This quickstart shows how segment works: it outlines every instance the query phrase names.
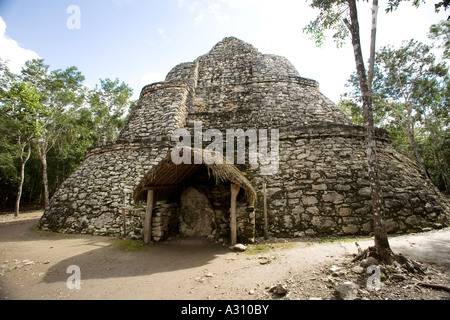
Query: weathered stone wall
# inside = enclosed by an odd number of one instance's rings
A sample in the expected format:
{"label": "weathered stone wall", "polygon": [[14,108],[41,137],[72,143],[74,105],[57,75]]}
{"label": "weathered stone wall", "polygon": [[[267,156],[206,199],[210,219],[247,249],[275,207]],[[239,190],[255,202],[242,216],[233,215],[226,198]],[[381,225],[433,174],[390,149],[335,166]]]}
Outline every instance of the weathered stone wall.
{"label": "weathered stone wall", "polygon": [[[210,207],[212,218],[210,222],[211,230],[204,235],[212,240],[227,239],[230,234],[230,189],[229,185],[220,184],[215,186],[201,185],[195,185],[196,192],[200,191],[206,196],[205,199]],[[153,212],[152,221],[152,240],[157,241],[164,240],[171,236],[183,235],[183,230],[180,230],[180,217],[183,204],[179,202],[168,202],[164,201],[157,204]],[[249,210],[246,202],[241,200],[237,202],[237,221],[238,239],[243,242],[247,242],[254,237],[255,216],[253,210]],[[140,237],[142,233],[139,225],[142,221],[138,221],[133,227],[140,232],[135,232],[135,238]],[[195,226],[189,232],[197,233]],[[205,228],[200,226],[202,232]],[[190,220],[197,217],[191,216]],[[196,206],[204,206],[197,203]],[[198,221],[197,223],[206,222],[204,221]]]}
{"label": "weathered stone wall", "polygon": [[[152,145],[140,143],[123,143],[107,144],[94,148],[89,151],[83,164],[66,180],[52,197],[50,207],[45,213],[40,222],[40,227],[44,230],[49,230],[68,233],[82,233],[119,236],[123,234],[123,219],[120,212],[123,206],[124,190],[133,192],[134,188],[151,168],[167,155],[169,149],[166,143],[154,141]],[[140,211],[128,211],[128,220],[127,232],[129,237],[141,237],[142,219],[145,208]],[[126,195],[127,206],[134,206],[131,194]]]}
{"label": "weathered stone wall", "polygon": [[[163,240],[169,237],[175,230],[171,230],[171,225],[177,217],[179,210],[179,203],[159,203],[154,210],[152,218],[152,236],[154,241],[158,241]],[[177,225],[174,226],[177,227]]]}
{"label": "weathered stone wall", "polygon": [[[216,238],[228,238],[230,234],[230,206],[231,200],[230,184],[220,184],[212,186],[204,185],[195,186],[205,193],[211,204],[214,211],[215,226],[215,230],[213,234]],[[244,190],[241,190],[238,196],[236,213],[238,241],[249,242],[249,239],[254,239],[255,235],[254,233],[255,227],[255,213],[252,207],[249,208],[245,197]]]}
{"label": "weathered stone wall", "polygon": [[[363,127],[326,124],[324,125],[299,128],[284,132],[280,138],[280,166],[278,174],[265,177],[267,184],[268,205],[270,233],[279,236],[304,236],[368,235],[373,231],[370,189],[365,154]],[[379,130],[378,135],[377,153],[379,158],[383,194],[386,206],[386,224],[389,233],[394,233],[420,230],[425,227],[437,228],[449,225],[449,203],[427,178],[423,177],[414,163],[397,153],[391,146],[387,132]],[[252,182],[259,192],[259,202],[257,206],[257,225],[261,227],[258,234],[262,234],[262,185],[264,178],[249,173]]]}
{"label": "weathered stone wall", "polygon": [[[121,237],[125,236],[132,239],[143,239],[143,222],[145,211],[145,203],[139,204],[134,203],[131,193],[149,170],[167,156],[171,149],[168,138],[159,137],[154,140],[149,139],[132,142],[120,140],[91,148],[87,151],[85,161],[61,186],[51,199],[50,209],[46,211],[40,222],[40,229],[66,233],[78,233]],[[215,238],[227,237],[230,233],[229,222],[229,216],[230,196],[229,185],[207,185],[199,183],[196,187],[207,195],[214,211],[214,228],[210,234]],[[180,199],[175,197],[174,203],[165,201],[156,203],[152,218],[152,239],[156,241],[164,240],[171,235],[178,234],[178,224],[173,222],[179,219]],[[246,202],[242,200],[238,202],[237,214],[238,230],[239,239],[248,239],[254,237],[248,230],[254,230],[254,213],[248,211]],[[126,191],[126,234],[124,234],[124,218],[121,213],[124,206],[124,191]],[[186,183],[190,184],[191,177]]]}
{"label": "weathered stone wall", "polygon": [[[271,234],[277,236],[326,236],[368,234],[372,231],[370,191],[366,165],[363,127],[352,126],[342,111],[320,92],[317,82],[301,77],[289,61],[282,57],[261,54],[253,46],[234,38],[227,38],[220,42],[208,53],[191,62],[180,64],[170,71],[165,82],[152,84],[143,88],[138,105],[121,132],[117,141],[89,149],[84,163],[63,184],[54,196],[40,223],[42,229],[47,230],[121,236],[123,232],[123,218],[121,214],[124,190],[133,191],[147,172],[167,155],[171,148],[170,135],[175,129],[185,127],[192,130],[194,121],[202,121],[203,130],[218,129],[225,133],[225,129],[280,129],[280,156],[279,169],[276,174],[263,176],[258,166],[238,165],[259,193],[254,212],[241,198],[238,210],[238,230],[242,239],[253,237],[248,226],[256,225],[257,236],[262,236],[263,220],[262,183],[267,182],[269,229]],[[389,232],[403,232],[428,227],[449,226],[449,203],[411,161],[394,152],[387,131],[377,129],[378,147],[383,191],[387,212],[386,222]],[[213,187],[195,182],[194,186],[201,189],[210,201],[214,211],[215,231],[218,236],[229,235],[229,186],[221,185]],[[176,203],[157,204],[153,221],[153,237],[162,239],[170,234],[170,224],[178,209]],[[127,236],[134,238],[142,238],[142,220],[145,209],[128,195],[126,205],[135,209],[127,211]]]}
{"label": "weathered stone wall", "polygon": [[350,120],[327,98],[320,92],[316,81],[300,77],[298,73],[289,61],[283,57],[272,55],[261,54],[251,45],[232,39],[226,39],[217,45],[206,55],[200,57],[192,63],[186,63],[178,65],[168,74],[166,81],[185,81],[193,93],[188,105],[188,126],[192,125],[193,121],[201,121],[206,125],[217,129],[230,128],[277,128],[291,126],[306,125],[327,122],[350,124]]}
{"label": "weathered stone wall", "polygon": [[143,88],[138,105],[119,135],[119,140],[130,140],[147,139],[157,137],[167,137],[176,129],[183,127],[186,121],[186,106],[188,95],[188,87],[185,83],[175,82],[165,82],[150,85]]}

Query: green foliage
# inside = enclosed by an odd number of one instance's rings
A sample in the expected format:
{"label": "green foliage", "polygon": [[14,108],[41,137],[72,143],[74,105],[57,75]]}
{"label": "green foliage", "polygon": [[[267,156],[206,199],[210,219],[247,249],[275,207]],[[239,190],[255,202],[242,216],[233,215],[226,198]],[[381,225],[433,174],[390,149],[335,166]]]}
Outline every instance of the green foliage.
{"label": "green foliage", "polygon": [[124,123],[129,107],[138,105],[136,101],[130,102],[132,91],[128,85],[118,80],[103,79],[93,90],[88,90],[84,84],[84,75],[74,66],[64,69],[52,70],[45,64],[43,58],[27,61],[20,75],[10,72],[6,63],[0,60],[0,133],[2,137],[0,141],[0,208],[11,207],[14,201],[19,181],[20,153],[27,141],[32,142],[34,146],[31,156],[25,168],[25,180],[22,199],[25,204],[43,203],[44,197],[42,161],[41,157],[45,158],[48,176],[47,181],[50,196],[67,177],[82,163],[86,149],[96,144],[109,140],[114,140]]}
{"label": "green foliage", "polygon": [[[444,8],[446,11],[450,6],[450,0],[444,0],[442,1],[441,1],[435,4],[435,8],[436,12],[440,12],[441,8]],[[450,20],[450,16],[449,16],[447,20]]]}
{"label": "green foliage", "polygon": [[351,120],[354,124],[362,126],[364,125],[364,121],[362,113],[362,106],[351,99],[341,99],[343,100],[339,101],[338,106]]}
{"label": "green foliage", "polygon": [[[0,163],[1,176],[6,186],[17,184],[16,209],[18,215],[25,173],[24,172],[25,165],[28,161],[31,155],[31,144],[37,135],[40,129],[40,125],[37,120],[39,116],[43,111],[39,100],[40,96],[36,89],[33,85],[28,84],[16,77],[10,77],[7,68],[6,65],[3,69],[5,77],[2,79],[9,79],[11,82],[4,82],[4,89],[0,93],[0,121],[3,141],[0,148]],[[16,160],[20,165],[20,170],[14,170]],[[8,197],[12,195],[7,192]]]}
{"label": "green foliage", "polygon": [[348,9],[347,1],[343,0],[334,0],[330,1],[320,0],[315,0],[309,5],[313,8],[320,10],[316,19],[303,28],[303,31],[310,35],[312,39],[318,47],[322,46],[326,38],[326,32],[333,30],[334,32],[332,37],[337,46],[340,47],[344,44],[349,35],[349,31],[343,20],[344,17]]}
{"label": "green foliage", "polygon": [[[397,9],[399,6],[401,2],[405,2],[405,0],[390,0],[387,5],[386,12],[391,12]],[[412,1],[407,1],[410,3],[414,6],[417,7],[419,7],[421,2],[425,4],[425,0],[414,0]]]}
{"label": "green foliage", "polygon": [[[315,20],[311,21],[308,25],[303,28],[303,32],[310,35],[311,39],[315,42],[316,46],[321,47],[326,39],[327,32],[331,32],[333,41],[336,43],[337,47],[342,47],[345,43],[346,40],[350,35],[347,25],[345,21],[347,19],[349,10],[348,4],[348,0],[311,0],[310,7],[314,9],[318,9],[318,14]],[[398,9],[401,3],[404,2],[415,7],[419,7],[421,3],[425,3],[425,0],[415,0],[411,1],[399,0],[389,0],[386,8],[386,12],[392,12]],[[435,4],[435,12],[439,12],[441,8],[446,9],[450,7],[450,0],[444,0]],[[437,33],[440,36],[444,34],[448,37],[449,32],[448,25],[443,24],[443,25],[437,27]]]}
{"label": "green foliage", "polygon": [[[377,51],[373,87],[373,99],[374,121],[376,125],[385,128],[390,132],[395,149],[410,158],[415,159],[410,140],[408,138],[408,130],[412,129],[420,156],[434,183],[443,190],[449,190],[450,182],[449,176],[450,160],[449,136],[450,120],[450,79],[447,65],[443,62],[438,60],[432,51],[432,47],[414,40],[403,42],[402,47],[396,48],[388,46]],[[354,90],[349,93],[350,101],[341,101],[340,106],[356,124],[360,124],[361,111],[359,106],[361,102],[357,77],[353,74],[349,80],[349,86]]]}
{"label": "green foliage", "polygon": [[119,84],[119,79],[112,80],[108,79],[104,80],[100,79],[100,87],[96,86],[95,89],[90,91],[88,97],[89,105],[90,103],[94,123],[97,129],[97,135],[96,140],[98,144],[108,141],[114,140],[123,126],[125,121],[124,117],[130,104],[130,99],[134,91],[126,84],[124,83]]}
{"label": "green foliage", "polygon": [[450,59],[450,21],[446,20],[448,21],[441,21],[441,22],[437,24],[433,24],[430,28],[429,34],[428,35],[430,39],[434,40],[434,42],[440,42],[440,44],[436,47],[443,49],[444,51],[443,55],[443,59]]}

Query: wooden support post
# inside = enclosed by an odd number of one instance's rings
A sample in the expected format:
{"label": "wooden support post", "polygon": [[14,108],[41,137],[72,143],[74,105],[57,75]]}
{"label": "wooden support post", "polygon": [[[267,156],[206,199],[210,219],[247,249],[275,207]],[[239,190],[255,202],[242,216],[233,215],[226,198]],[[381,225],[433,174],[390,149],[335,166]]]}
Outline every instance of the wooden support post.
{"label": "wooden support post", "polygon": [[123,237],[125,238],[127,233],[126,224],[126,193],[124,190],[123,205],[122,211],[123,223]]}
{"label": "wooden support post", "polygon": [[230,218],[231,239],[231,245],[234,246],[237,242],[237,222],[236,211],[237,207],[236,202],[237,196],[240,190],[240,186],[232,183],[231,186],[231,204],[230,213],[231,211]]}
{"label": "wooden support post", "polygon": [[264,238],[267,239],[268,239],[268,224],[267,207],[267,197],[266,186],[266,182],[264,182],[263,189],[264,207]]}
{"label": "wooden support post", "polygon": [[146,211],[144,221],[144,244],[148,245],[151,239],[152,229],[151,220],[152,222],[152,215],[154,199],[154,190],[148,190],[147,193],[147,200]]}

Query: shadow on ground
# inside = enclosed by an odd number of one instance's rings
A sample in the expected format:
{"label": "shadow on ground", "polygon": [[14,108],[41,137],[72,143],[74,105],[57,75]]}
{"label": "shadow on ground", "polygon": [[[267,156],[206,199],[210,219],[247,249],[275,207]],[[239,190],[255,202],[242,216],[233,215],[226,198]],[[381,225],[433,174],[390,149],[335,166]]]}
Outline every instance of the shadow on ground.
{"label": "shadow on ground", "polygon": [[[41,231],[36,228],[38,220],[30,220],[9,224],[0,224],[0,243],[25,243],[29,242],[38,243],[42,250],[42,258],[62,256],[62,260],[51,266],[42,280],[47,283],[66,281],[68,277],[67,268],[73,265],[79,266],[82,274],[82,279],[103,279],[121,277],[129,277],[155,274],[205,266],[220,255],[230,252],[228,248],[218,244],[212,244],[205,239],[185,238],[174,238],[169,241],[144,246],[141,241],[130,241],[98,236],[74,234],[63,234]],[[47,249],[50,255],[44,254]]]}
{"label": "shadow on ground", "polygon": [[62,281],[66,281],[68,276],[67,271],[68,266],[75,265],[80,267],[83,279],[105,279],[121,277],[129,277],[155,274],[205,266],[213,260],[219,255],[228,253],[229,250],[220,245],[213,245],[202,239],[191,239],[177,238],[170,241],[159,244],[152,244],[144,248],[128,250],[123,248],[123,244],[113,239],[105,240],[109,244],[63,260],[49,269],[43,281],[49,283]]}

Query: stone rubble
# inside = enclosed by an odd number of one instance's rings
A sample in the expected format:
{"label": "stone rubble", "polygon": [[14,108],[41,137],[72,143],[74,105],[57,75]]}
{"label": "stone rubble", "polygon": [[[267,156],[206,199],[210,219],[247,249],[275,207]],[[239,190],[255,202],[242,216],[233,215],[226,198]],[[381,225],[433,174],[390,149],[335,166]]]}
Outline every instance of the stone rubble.
{"label": "stone rubble", "polygon": [[[391,265],[376,264],[380,271],[380,283],[373,286],[373,278],[375,274],[365,266],[369,260],[352,262],[344,261],[337,265],[322,268],[312,273],[308,281],[303,280],[308,276],[297,277],[285,281],[285,287],[288,292],[284,297],[263,295],[261,299],[271,298],[276,299],[299,300],[317,299],[324,300],[450,300],[450,277],[443,268],[422,262],[412,262],[425,272],[410,272],[403,266],[396,262]],[[426,287],[427,284],[435,285],[447,288],[447,291]]]}

